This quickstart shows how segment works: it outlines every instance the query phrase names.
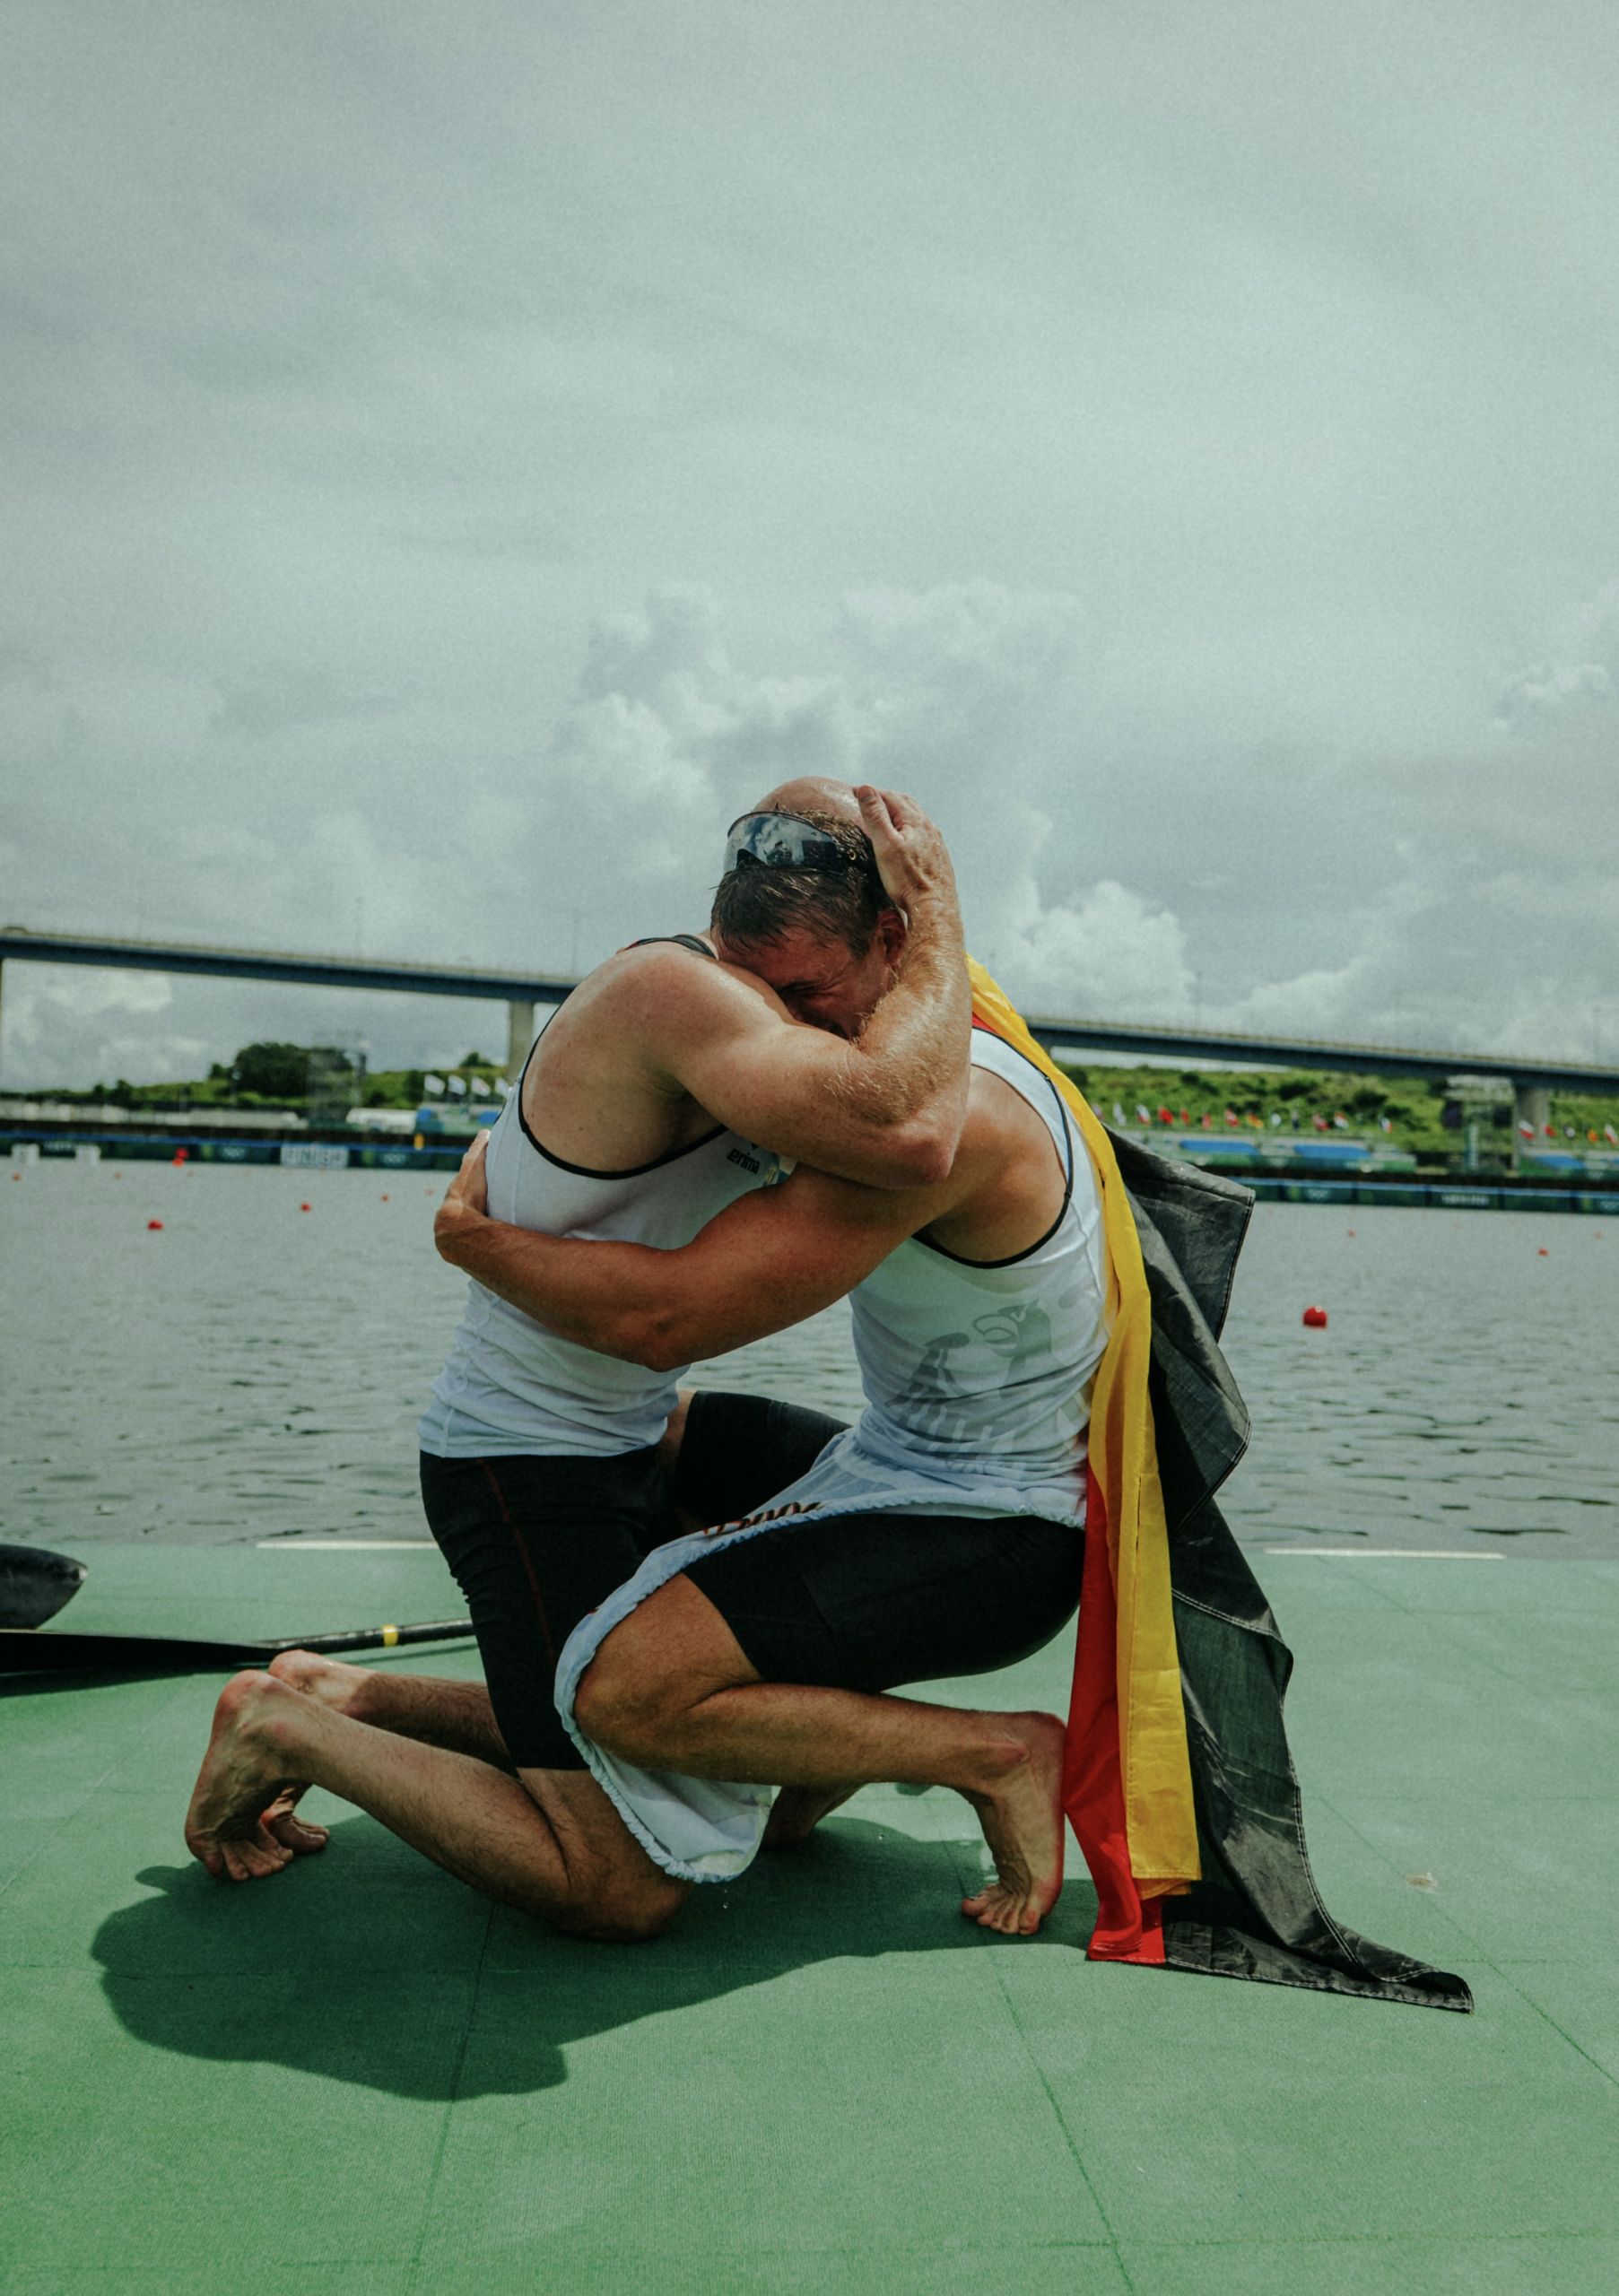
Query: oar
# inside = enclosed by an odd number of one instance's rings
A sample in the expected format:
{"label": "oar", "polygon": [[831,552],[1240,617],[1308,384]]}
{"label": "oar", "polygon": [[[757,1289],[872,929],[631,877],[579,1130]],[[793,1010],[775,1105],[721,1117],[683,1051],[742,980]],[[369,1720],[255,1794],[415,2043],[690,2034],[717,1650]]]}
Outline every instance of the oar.
{"label": "oar", "polygon": [[0,1544],[0,1673],[87,1670],[152,1673],[213,1671],[265,1665],[279,1653],[300,1648],[327,1654],[466,1638],[473,1631],[467,1620],[400,1626],[392,1625],[275,1640],[210,1640],[109,1633],[37,1632],[77,1593],[88,1571],[83,1562],[47,1549]]}
{"label": "oar", "polygon": [[408,1644],[466,1639],[473,1631],[470,1622],[465,1619],[433,1623],[395,1625],[278,1639],[213,1640],[110,1633],[47,1632],[0,1624],[0,1674],[73,1671],[174,1674],[266,1666],[276,1655],[296,1649],[331,1653],[395,1648]]}
{"label": "oar", "polygon": [[51,1551],[16,1544],[0,1544],[0,1627],[35,1628],[55,1615],[74,1596],[88,1573],[85,1564]]}

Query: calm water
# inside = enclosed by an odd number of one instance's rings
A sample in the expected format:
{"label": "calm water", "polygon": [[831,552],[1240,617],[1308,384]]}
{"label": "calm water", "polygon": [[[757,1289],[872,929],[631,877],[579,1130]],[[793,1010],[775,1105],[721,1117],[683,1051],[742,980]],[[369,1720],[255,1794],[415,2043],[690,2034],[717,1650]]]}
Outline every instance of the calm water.
{"label": "calm water", "polygon": [[[0,1184],[0,1535],[74,1549],[97,1537],[203,1543],[312,1533],[380,1537],[421,1535],[413,1426],[458,1312],[463,1283],[431,1251],[431,1218],[440,1187],[416,1176],[124,1167],[41,1163]],[[1579,1217],[1267,1205],[1258,1209],[1239,1275],[1226,1344],[1255,1417],[1253,1448],[1225,1494],[1238,1535],[1254,1543],[1474,1548],[1543,1554],[1619,1554],[1618,1224]],[[782,1393],[849,1417],[858,1408],[843,1307],[702,1372],[702,1382]],[[1330,1311],[1327,1332],[1304,1331],[1301,1310],[1317,1301]]]}

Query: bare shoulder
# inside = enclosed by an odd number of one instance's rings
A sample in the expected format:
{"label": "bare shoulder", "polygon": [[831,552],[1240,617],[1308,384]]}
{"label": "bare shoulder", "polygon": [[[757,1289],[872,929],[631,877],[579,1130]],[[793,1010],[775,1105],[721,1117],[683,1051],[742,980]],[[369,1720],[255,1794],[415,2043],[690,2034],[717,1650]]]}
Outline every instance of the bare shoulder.
{"label": "bare shoulder", "polygon": [[1050,1139],[1045,1121],[1025,1097],[1002,1077],[975,1065],[971,1077],[968,1108],[957,1161],[965,1153],[985,1169]]}
{"label": "bare shoulder", "polygon": [[791,1026],[790,1017],[774,991],[753,974],[670,939],[632,944],[604,961],[582,986],[602,1018],[613,1017],[656,1039],[670,1027],[685,1035],[730,1024],[737,1028],[771,1017]]}
{"label": "bare shoulder", "polygon": [[1045,1118],[1015,1088],[990,1072],[975,1067],[971,1083],[968,1111],[948,1187],[948,1204],[930,1222],[929,1238],[960,1257],[984,1263],[1003,1261],[1029,1250],[1050,1228],[1061,1211],[1066,1183],[1064,1166]]}

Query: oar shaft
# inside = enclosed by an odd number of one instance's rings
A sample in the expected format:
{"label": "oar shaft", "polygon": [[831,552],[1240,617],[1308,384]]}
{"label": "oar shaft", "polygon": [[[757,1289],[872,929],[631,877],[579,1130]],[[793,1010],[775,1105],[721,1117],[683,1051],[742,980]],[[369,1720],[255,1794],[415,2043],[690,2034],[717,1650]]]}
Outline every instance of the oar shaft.
{"label": "oar shaft", "polygon": [[470,1621],[464,1619],[444,1622],[400,1626],[392,1625],[286,1639],[257,1646],[271,1654],[300,1648],[324,1654],[379,1647],[391,1648],[414,1643],[464,1638],[474,1632]]}
{"label": "oar shaft", "polygon": [[302,1648],[321,1653],[398,1647],[405,1644],[464,1639],[473,1632],[468,1621],[382,1627],[279,1640],[217,1640],[0,1628],[0,1674],[79,1671],[178,1674],[265,1665],[282,1651]]}

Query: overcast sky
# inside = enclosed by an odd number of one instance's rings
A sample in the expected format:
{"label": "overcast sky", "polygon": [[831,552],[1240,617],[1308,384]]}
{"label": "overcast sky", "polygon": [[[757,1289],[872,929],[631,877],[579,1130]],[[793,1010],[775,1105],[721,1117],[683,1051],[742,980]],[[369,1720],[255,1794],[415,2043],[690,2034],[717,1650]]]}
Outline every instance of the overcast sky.
{"label": "overcast sky", "polygon": [[[914,790],[952,839],[974,949],[1043,1010],[1619,1058],[1619,18],[1607,0],[8,0],[0,33],[5,184],[0,404],[9,501],[0,640],[0,918],[45,927],[570,970],[635,935],[701,924],[727,819],[789,770],[818,769]],[[486,1007],[7,965],[0,1085],[191,1074],[253,1036],[364,1035],[377,1065],[499,1048],[504,1017]]]}

